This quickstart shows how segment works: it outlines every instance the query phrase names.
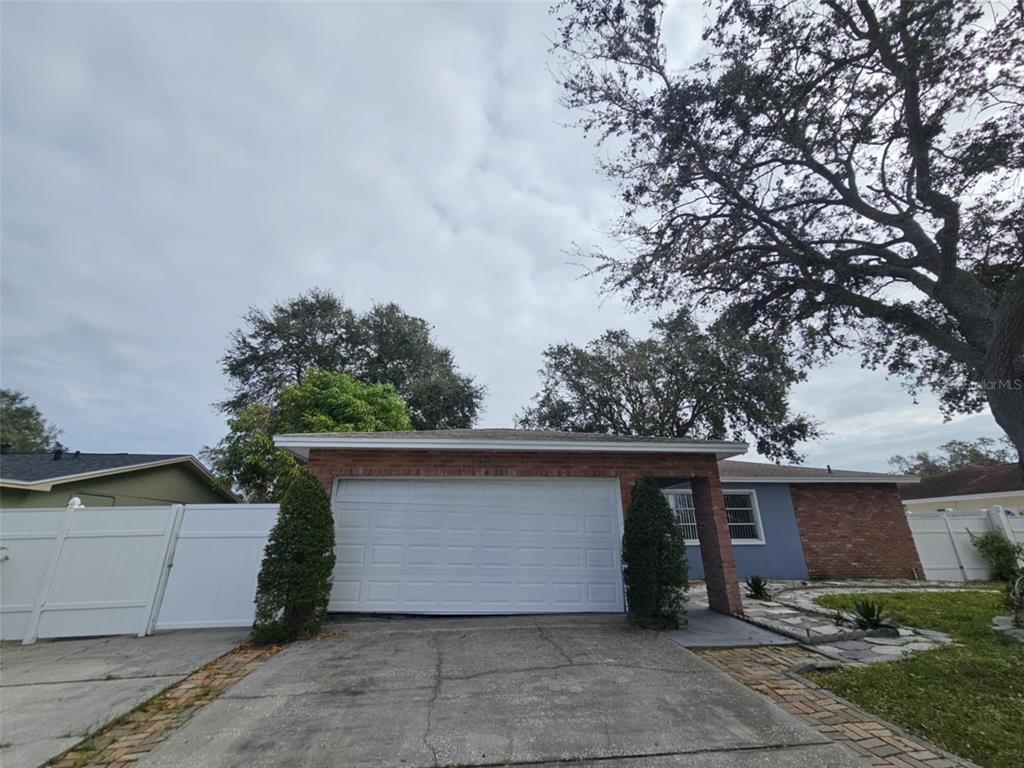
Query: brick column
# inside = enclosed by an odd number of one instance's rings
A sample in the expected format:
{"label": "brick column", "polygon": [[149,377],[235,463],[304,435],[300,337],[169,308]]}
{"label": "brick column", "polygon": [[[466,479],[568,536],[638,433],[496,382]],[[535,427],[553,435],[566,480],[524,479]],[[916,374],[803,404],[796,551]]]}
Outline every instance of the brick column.
{"label": "brick column", "polygon": [[692,477],[691,484],[701,553],[710,608],[721,613],[739,615],[743,613],[737,573],[720,482],[716,476]]}

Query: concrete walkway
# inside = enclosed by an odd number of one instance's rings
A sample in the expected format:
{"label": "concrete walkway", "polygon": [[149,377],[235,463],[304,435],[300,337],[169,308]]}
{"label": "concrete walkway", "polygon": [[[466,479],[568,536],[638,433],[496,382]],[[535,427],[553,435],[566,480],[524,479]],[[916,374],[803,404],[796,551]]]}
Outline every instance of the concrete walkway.
{"label": "concrete walkway", "polygon": [[247,629],[216,630],[171,631],[144,638],[126,636],[37,642],[33,645],[7,644],[0,647],[0,764],[5,768],[34,768],[77,743],[90,731],[135,708],[139,704],[245,640]]}
{"label": "concrete walkway", "polygon": [[703,768],[857,768],[866,765],[858,757],[659,633],[632,628],[621,614],[569,616],[426,619],[352,623],[331,628],[337,635],[290,646],[197,713],[194,718],[138,763],[145,768],[299,766],[344,766],[348,768],[421,768],[452,765],[491,766],[571,762],[604,766]]}
{"label": "concrete walkway", "polygon": [[734,617],[712,611],[706,605],[690,604],[687,607],[687,625],[682,629],[665,631],[665,635],[681,646],[691,648],[760,646],[773,645],[793,645],[797,641]]}

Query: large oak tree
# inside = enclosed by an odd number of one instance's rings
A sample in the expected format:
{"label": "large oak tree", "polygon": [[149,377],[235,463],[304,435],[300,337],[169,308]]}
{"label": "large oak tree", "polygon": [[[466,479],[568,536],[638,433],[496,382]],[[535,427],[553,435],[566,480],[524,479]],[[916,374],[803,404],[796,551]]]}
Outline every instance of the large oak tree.
{"label": "large oak tree", "polygon": [[787,362],[785,351],[770,339],[746,337],[720,325],[704,333],[684,311],[655,323],[653,336],[640,340],[623,330],[611,330],[582,347],[566,343],[546,348],[539,392],[517,420],[521,427],[628,435],[690,437],[721,440],[754,438],[758,453],[777,460],[800,460],[796,444],[820,436],[816,423],[806,415],[790,413],[788,402],[789,388],[803,376]]}
{"label": "large oak tree", "polygon": [[253,307],[244,317],[244,326],[231,332],[229,349],[222,359],[223,369],[231,381],[232,395],[218,406],[223,411],[237,417],[251,404],[272,405],[283,387],[302,382],[309,371],[340,371],[362,382],[392,384],[407,404],[415,429],[465,428],[474,425],[481,407],[485,389],[459,370],[450,350],[436,343],[429,322],[408,314],[394,303],[377,304],[361,315],[350,310],[339,297],[327,290],[313,289],[302,295],[272,306],[269,311]]}
{"label": "large oak tree", "polygon": [[794,0],[787,2],[724,0],[714,4],[704,36],[707,56],[682,70],[670,66],[663,4],[652,0],[567,0],[555,8],[566,103],[582,113],[581,126],[606,146],[603,170],[618,183],[625,209],[620,225],[623,252],[597,255],[609,286],[642,303],[677,302],[700,306],[743,321],[750,328],[789,333],[804,364],[859,346],[866,364],[902,377],[913,390],[928,386],[938,394],[944,414],[977,411],[987,404],[1020,453],[1024,450],[1024,216],[1020,176],[1024,159],[1024,6],[956,0]]}

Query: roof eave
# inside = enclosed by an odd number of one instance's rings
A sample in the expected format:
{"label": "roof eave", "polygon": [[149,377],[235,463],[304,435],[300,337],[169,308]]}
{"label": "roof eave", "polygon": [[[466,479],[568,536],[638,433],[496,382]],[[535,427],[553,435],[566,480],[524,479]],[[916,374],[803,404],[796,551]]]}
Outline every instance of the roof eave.
{"label": "roof eave", "polygon": [[389,449],[483,451],[527,451],[589,453],[656,453],[713,454],[717,460],[745,454],[749,446],[745,442],[717,441],[690,443],[640,441],[573,441],[545,439],[527,440],[520,439],[510,440],[475,438],[418,438],[370,437],[348,438],[342,436],[292,435],[274,435],[274,445],[307,461],[310,449],[345,449],[378,450]]}

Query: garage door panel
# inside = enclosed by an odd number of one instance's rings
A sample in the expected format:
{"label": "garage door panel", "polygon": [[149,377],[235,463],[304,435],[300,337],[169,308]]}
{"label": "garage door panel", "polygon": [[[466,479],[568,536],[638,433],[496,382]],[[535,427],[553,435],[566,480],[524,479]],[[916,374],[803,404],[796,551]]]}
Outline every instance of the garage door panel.
{"label": "garage door panel", "polygon": [[336,485],[334,501],[338,554],[330,610],[442,613],[493,613],[622,610],[619,558],[618,482],[605,480],[343,480]]}

